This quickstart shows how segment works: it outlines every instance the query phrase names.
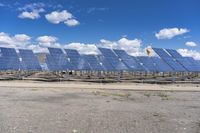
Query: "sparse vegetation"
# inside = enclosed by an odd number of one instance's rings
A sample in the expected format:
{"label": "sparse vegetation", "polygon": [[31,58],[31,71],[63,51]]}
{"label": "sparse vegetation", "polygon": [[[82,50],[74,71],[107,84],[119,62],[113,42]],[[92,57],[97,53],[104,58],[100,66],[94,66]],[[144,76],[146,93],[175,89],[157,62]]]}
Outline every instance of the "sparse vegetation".
{"label": "sparse vegetation", "polygon": [[104,92],[96,91],[92,93],[96,94],[94,95],[108,96],[116,96],[120,97],[127,98],[132,95],[129,93],[114,93]]}
{"label": "sparse vegetation", "polygon": [[149,97],[151,96],[151,93],[150,92],[146,92],[145,91],[144,96]]}
{"label": "sparse vegetation", "polygon": [[165,92],[161,91],[162,92],[159,92],[157,96],[161,97],[162,100],[169,100],[169,98],[170,100],[169,95],[168,96]]}

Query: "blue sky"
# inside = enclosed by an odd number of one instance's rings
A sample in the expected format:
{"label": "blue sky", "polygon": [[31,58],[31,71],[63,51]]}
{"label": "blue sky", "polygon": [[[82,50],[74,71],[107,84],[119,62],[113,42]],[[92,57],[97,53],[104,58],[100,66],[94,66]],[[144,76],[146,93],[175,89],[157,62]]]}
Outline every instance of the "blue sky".
{"label": "blue sky", "polygon": [[[17,34],[24,34],[29,36],[33,42],[31,43],[36,43],[37,38],[41,36],[49,36],[56,37],[56,41],[60,44],[67,44],[77,42],[87,44],[96,44],[100,43],[102,39],[108,40],[112,42],[116,42],[125,37],[128,40],[132,40],[136,39],[141,40],[141,47],[144,48],[150,45],[155,47],[194,50],[200,51],[200,29],[200,7],[199,9],[200,1],[198,0],[116,0],[56,0],[45,0],[41,1],[31,0],[0,0],[0,32],[7,34],[11,37]],[[53,20],[56,20],[50,16],[48,21],[47,15],[53,12],[61,13],[63,11],[72,14],[65,20],[61,20],[57,23]],[[35,11],[36,15],[35,18],[31,18],[26,14],[21,15],[24,11],[30,13]],[[163,38],[156,37],[156,32],[157,34],[163,29],[165,29],[165,34]],[[191,43],[196,45],[186,45],[187,42]],[[174,34],[170,38],[169,34]],[[30,8],[26,8],[28,4]],[[181,30],[185,30],[182,33]]]}

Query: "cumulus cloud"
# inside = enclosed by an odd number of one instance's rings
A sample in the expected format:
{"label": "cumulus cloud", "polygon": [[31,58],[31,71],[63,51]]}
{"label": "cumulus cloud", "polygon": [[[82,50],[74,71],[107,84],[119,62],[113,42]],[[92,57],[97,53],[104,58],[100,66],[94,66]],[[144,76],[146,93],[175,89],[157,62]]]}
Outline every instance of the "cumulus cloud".
{"label": "cumulus cloud", "polygon": [[101,39],[99,44],[90,44],[84,43],[74,42],[67,44],[61,44],[57,42],[58,40],[58,38],[54,36],[50,36],[44,35],[46,36],[40,36],[35,39],[35,41],[29,36],[25,34],[17,34],[12,36],[6,33],[2,32],[0,32],[0,46],[7,47],[18,48],[16,49],[22,48],[31,49],[35,52],[48,52],[47,47],[66,48],[70,49],[74,49],[78,50],[81,54],[100,54],[100,52],[98,49],[98,47],[102,47],[116,49],[120,49],[124,50],[130,54],[134,56],[145,55],[145,49],[142,49],[141,47],[142,41],[138,39],[132,39],[122,38],[117,41],[111,41],[103,39],[102,40]]}
{"label": "cumulus cloud", "polygon": [[29,41],[31,38],[31,37],[25,34],[16,34],[14,37],[14,38],[16,41],[25,42]]}
{"label": "cumulus cloud", "polygon": [[12,37],[11,37],[7,34],[8,33],[0,32],[0,43],[1,45],[5,45],[14,43],[14,39],[13,41]]}
{"label": "cumulus cloud", "polygon": [[75,19],[71,13],[66,10],[64,10],[60,12],[58,11],[54,11],[49,14],[46,14],[45,17],[49,22],[54,24],[58,24],[62,22],[64,22],[66,25],[71,26],[75,26],[79,24],[78,20]]}
{"label": "cumulus cloud", "polygon": [[28,44],[31,38],[31,37],[25,34],[17,34],[14,36],[10,36],[9,34],[2,32],[0,32],[0,45],[2,46],[11,47],[15,47],[22,46]]}
{"label": "cumulus cloud", "polygon": [[181,29],[175,28],[165,28],[161,30],[157,33],[155,35],[157,39],[171,39],[176,36],[184,34],[188,32],[189,32],[189,30],[185,28],[179,28]]}
{"label": "cumulus cloud", "polygon": [[192,57],[197,60],[200,60],[200,52],[199,52],[195,50],[182,49],[178,49],[178,51],[182,56],[187,57]]}
{"label": "cumulus cloud", "polygon": [[64,23],[69,26],[74,26],[79,25],[79,22],[75,19],[71,19],[64,22]]}
{"label": "cumulus cloud", "polygon": [[53,43],[57,41],[57,37],[51,36],[41,36],[37,38],[37,42],[38,41],[41,43]]}
{"label": "cumulus cloud", "polygon": [[27,18],[25,19],[38,19],[40,17],[40,13],[45,12],[44,8],[42,7],[46,6],[42,3],[34,3],[32,4],[28,4],[23,7],[18,8],[19,11],[23,11],[18,15],[19,18],[23,19]]}
{"label": "cumulus cloud", "polygon": [[0,32],[0,46],[5,47],[20,49],[31,49],[35,52],[48,52],[47,47],[57,47],[61,48],[61,45],[58,43],[57,42],[58,39],[56,37],[52,36],[41,36],[37,38],[36,39],[36,43],[35,41],[31,39],[31,37],[25,34],[19,34],[13,35],[13,36],[3,32]]}
{"label": "cumulus cloud", "polygon": [[58,38],[54,36],[41,36],[36,39],[36,40],[40,46],[45,47],[60,47],[60,45],[61,44],[57,43]]}
{"label": "cumulus cloud", "polygon": [[116,41],[112,41],[106,40],[104,39],[100,40],[100,46],[113,49],[120,49],[124,50],[131,55],[135,56],[144,55],[144,51],[141,49],[142,41],[138,39],[128,40],[130,39],[124,38],[119,39],[121,40]]}
{"label": "cumulus cloud", "polygon": [[190,41],[191,42],[186,42],[185,45],[190,47],[194,47],[198,45],[194,42]]}
{"label": "cumulus cloud", "polygon": [[64,48],[70,49],[74,49],[78,50],[81,54],[99,54],[99,52],[95,44],[91,44],[77,43],[72,43],[64,45]]}

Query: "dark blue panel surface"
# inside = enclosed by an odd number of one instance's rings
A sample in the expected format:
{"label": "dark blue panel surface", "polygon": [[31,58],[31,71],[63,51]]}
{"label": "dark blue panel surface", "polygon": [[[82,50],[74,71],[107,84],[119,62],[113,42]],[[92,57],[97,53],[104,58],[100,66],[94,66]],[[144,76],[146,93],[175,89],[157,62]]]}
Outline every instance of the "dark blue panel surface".
{"label": "dark blue panel surface", "polygon": [[54,58],[49,54],[46,55],[46,60],[45,61],[47,65],[49,71],[57,71],[61,70],[60,66],[56,63]]}
{"label": "dark blue panel surface", "polygon": [[71,68],[74,70],[91,70],[91,66],[90,68],[88,61],[87,63],[87,60],[86,60],[79,54],[77,50],[69,49],[65,49],[65,51],[67,55],[67,56],[69,59],[69,60],[73,67]]}
{"label": "dark blue panel surface", "polygon": [[200,72],[200,61],[198,61],[191,57],[184,57],[186,60],[190,62],[192,66],[194,71],[199,72]]}
{"label": "dark blue panel surface", "polygon": [[188,59],[183,57],[175,50],[170,49],[166,49],[166,50],[178,63],[179,61],[179,65],[180,64],[188,71],[194,72],[197,71],[196,67],[193,65],[192,64]]}
{"label": "dark blue panel surface", "polygon": [[157,71],[160,72],[173,72],[173,69],[166,63],[161,59],[157,57],[151,57],[151,58],[155,65]]}
{"label": "dark blue panel surface", "polygon": [[157,48],[153,48],[154,51],[159,55],[161,59],[169,65],[174,71],[179,72],[181,72],[188,71],[179,63],[171,56],[162,49]]}
{"label": "dark blue panel surface", "polygon": [[32,50],[29,50],[19,49],[19,56],[22,60],[22,63],[24,70],[42,70],[42,69],[41,67],[38,59],[34,54]]}
{"label": "dark blue panel surface", "polygon": [[101,62],[97,59],[95,55],[83,55],[84,59],[89,63],[91,69],[95,71],[104,71],[105,69],[103,67]]}
{"label": "dark blue panel surface", "polygon": [[105,60],[111,64],[115,69],[116,70],[128,70],[128,69],[125,64],[121,61],[119,59],[111,49],[101,48],[99,48],[99,50],[105,58]]}
{"label": "dark blue panel surface", "polygon": [[22,67],[21,63],[17,54],[15,50],[16,49],[10,48],[4,48],[0,47],[0,70],[20,70]]}
{"label": "dark blue panel surface", "polygon": [[129,70],[136,71],[144,71],[145,70],[142,65],[141,66],[139,62],[137,62],[137,60],[129,55],[123,50],[117,50],[115,49],[113,50],[115,53],[122,61],[129,69]]}
{"label": "dark blue panel surface", "polygon": [[154,63],[150,57],[144,56],[140,56],[136,58],[139,59],[140,62],[144,65],[147,70],[148,71],[152,72],[156,72],[156,70],[157,72],[156,67]]}
{"label": "dark blue panel surface", "polygon": [[62,50],[63,49],[55,48],[48,48],[51,58],[51,60],[55,60],[54,61],[58,66],[59,68],[57,69],[62,70],[72,70],[73,68],[73,66],[69,61],[67,57]]}
{"label": "dark blue panel surface", "polygon": [[174,58],[183,58],[176,50],[168,49],[165,50]]}
{"label": "dark blue panel surface", "polygon": [[103,67],[105,71],[115,71],[115,68],[106,60],[104,56],[100,55],[97,56],[97,57],[100,62],[101,62]]}

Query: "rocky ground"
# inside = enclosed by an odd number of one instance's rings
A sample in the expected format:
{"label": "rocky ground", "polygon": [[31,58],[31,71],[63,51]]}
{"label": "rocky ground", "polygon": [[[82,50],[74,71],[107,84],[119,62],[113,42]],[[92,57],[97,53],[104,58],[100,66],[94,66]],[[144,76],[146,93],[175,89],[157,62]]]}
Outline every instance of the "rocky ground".
{"label": "rocky ground", "polygon": [[[200,133],[200,91],[200,87],[193,85],[164,85],[130,84],[126,85],[120,84],[105,85],[99,84],[65,83],[53,83],[29,82],[31,83],[14,81],[0,81],[0,132],[5,133],[85,133],[154,133]],[[151,91],[154,87],[156,91]],[[137,88],[141,89],[139,92]]]}

